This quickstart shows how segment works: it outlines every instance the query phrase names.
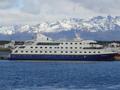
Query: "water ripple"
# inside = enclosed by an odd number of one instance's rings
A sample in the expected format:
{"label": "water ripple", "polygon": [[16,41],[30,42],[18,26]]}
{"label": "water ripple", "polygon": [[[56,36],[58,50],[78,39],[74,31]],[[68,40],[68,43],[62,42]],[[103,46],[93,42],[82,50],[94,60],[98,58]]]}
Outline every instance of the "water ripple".
{"label": "water ripple", "polygon": [[14,62],[8,61],[0,61],[0,90],[116,90],[114,89],[119,90],[120,88],[120,83],[119,85],[120,79],[120,62],[108,62],[84,63],[76,62],[78,63],[72,62],[68,62],[70,63],[64,62],[58,62],[60,63],[54,62],[18,62],[12,61]]}

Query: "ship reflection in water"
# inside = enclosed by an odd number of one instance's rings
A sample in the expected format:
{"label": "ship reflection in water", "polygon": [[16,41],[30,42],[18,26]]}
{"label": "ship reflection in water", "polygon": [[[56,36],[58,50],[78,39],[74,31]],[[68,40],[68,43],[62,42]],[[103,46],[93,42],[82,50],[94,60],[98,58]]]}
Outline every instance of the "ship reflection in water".
{"label": "ship reflection in water", "polygon": [[0,90],[120,90],[120,62],[115,61],[113,62],[70,62],[31,62],[7,61],[0,61]]}

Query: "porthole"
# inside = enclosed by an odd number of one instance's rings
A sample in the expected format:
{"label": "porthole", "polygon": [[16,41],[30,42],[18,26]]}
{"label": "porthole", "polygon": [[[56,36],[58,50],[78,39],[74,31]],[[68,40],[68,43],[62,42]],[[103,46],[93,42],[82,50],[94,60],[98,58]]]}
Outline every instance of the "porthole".
{"label": "porthole", "polygon": [[83,53],[88,53],[86,51]]}
{"label": "porthole", "polygon": [[77,53],[77,51],[74,52]]}
{"label": "porthole", "polygon": [[74,48],[77,49],[77,47]]}
{"label": "porthole", "polygon": [[15,53],[19,52],[17,51],[16,49]]}
{"label": "porthole", "polygon": [[100,53],[100,51],[97,52]]}
{"label": "porthole", "polygon": [[63,49],[63,47],[60,48]]}
{"label": "porthole", "polygon": [[73,47],[70,47],[70,49],[73,49]]}

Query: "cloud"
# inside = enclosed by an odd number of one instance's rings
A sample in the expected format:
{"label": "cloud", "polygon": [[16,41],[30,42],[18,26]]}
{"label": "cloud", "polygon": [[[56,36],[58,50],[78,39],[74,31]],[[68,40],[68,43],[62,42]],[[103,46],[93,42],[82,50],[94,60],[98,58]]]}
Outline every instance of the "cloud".
{"label": "cloud", "polygon": [[120,0],[0,0],[0,18],[1,16],[0,21],[2,23],[38,23],[43,21],[47,21],[59,19],[69,17],[82,18],[86,18],[99,15],[109,15],[107,14],[116,15],[120,15],[119,9],[120,9],[119,3],[120,5]]}
{"label": "cloud", "polygon": [[59,16],[70,17],[82,17],[80,18],[84,17],[88,17],[89,14],[93,15],[94,14],[96,15],[97,13],[88,9],[87,9],[81,5],[78,4],[73,2],[74,1],[68,0],[51,0],[53,1],[49,0],[34,0],[36,1],[30,0],[25,0],[23,4],[25,5],[21,8],[21,11],[26,12],[32,14],[38,14],[42,16],[42,15],[45,16],[51,16],[55,17],[57,16],[61,17]]}
{"label": "cloud", "polygon": [[23,7],[22,6],[21,10],[28,13],[37,14],[39,14],[41,11],[40,12],[41,8],[41,7],[43,3],[41,3],[41,0],[33,0],[35,1],[31,0],[24,0]]}
{"label": "cloud", "polygon": [[0,0],[0,9],[6,9],[14,7],[14,5],[16,5],[17,0]]}
{"label": "cloud", "polygon": [[119,10],[120,8],[120,0],[71,0],[75,3],[80,3],[78,4],[86,8],[87,9],[88,9],[95,12],[109,14],[118,14],[116,15],[120,14]]}

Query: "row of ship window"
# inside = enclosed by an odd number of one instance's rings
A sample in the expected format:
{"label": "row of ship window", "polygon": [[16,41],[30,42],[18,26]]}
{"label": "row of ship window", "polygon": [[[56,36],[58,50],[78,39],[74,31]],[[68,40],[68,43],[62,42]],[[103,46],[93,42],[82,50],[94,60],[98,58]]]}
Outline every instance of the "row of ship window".
{"label": "row of ship window", "polygon": [[[90,51],[86,52],[88,51],[81,52],[83,51],[77,52],[79,51],[61,51],[61,53],[100,53],[100,51],[94,51],[92,52]],[[40,53],[57,53],[57,51],[40,51]],[[25,52],[28,53],[28,51],[21,51],[21,53]],[[15,51],[15,53],[18,53],[18,51]],[[38,51],[35,51],[35,53],[38,53]],[[33,51],[29,51],[32,53],[33,53]]]}
{"label": "row of ship window", "polygon": [[77,45],[78,44],[83,44],[81,43],[60,43],[63,44],[72,44],[70,45],[75,44]]}
{"label": "row of ship window", "polygon": [[78,44],[83,44],[81,43],[74,42],[74,43],[71,42],[67,43],[69,42],[64,43],[66,42],[62,43],[64,42],[60,43],[55,42],[53,43],[47,42],[43,43],[45,42],[40,42],[35,45],[56,45],[63,44],[61,45],[65,44],[67,45],[68,44],[73,45],[73,44],[77,45]]}
{"label": "row of ship window", "polygon": [[[63,47],[40,47],[42,49],[43,48],[48,49],[46,48],[53,49],[51,48],[58,49],[63,49]],[[74,47],[76,49],[81,49],[83,47]],[[65,47],[65,49],[68,49],[69,47]],[[72,47],[71,47],[69,48],[72,49],[74,48]],[[30,47],[30,48],[34,48],[34,47]],[[39,47],[35,47],[36,49]]]}

